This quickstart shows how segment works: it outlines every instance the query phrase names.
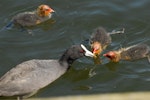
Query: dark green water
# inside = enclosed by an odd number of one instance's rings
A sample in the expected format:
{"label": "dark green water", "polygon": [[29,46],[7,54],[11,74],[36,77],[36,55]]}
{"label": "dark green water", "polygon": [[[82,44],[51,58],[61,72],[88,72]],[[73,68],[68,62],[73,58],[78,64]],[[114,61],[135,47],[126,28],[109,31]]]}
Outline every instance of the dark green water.
{"label": "dark green water", "polygon": [[[9,70],[18,64],[24,61],[32,59],[58,59],[64,51],[69,47],[74,44],[80,44],[84,40],[89,38],[92,32],[96,27],[101,26],[105,27],[109,31],[116,29],[125,28],[125,35],[120,35],[112,36],[112,43],[104,52],[114,49],[116,49],[139,43],[146,43],[150,46],[150,5],[149,7],[150,1],[148,0],[23,0],[0,0],[0,28],[3,28],[10,20],[12,16],[20,12],[34,10],[38,5],[43,4],[47,4],[51,6],[56,12],[53,16],[52,20],[50,20],[42,24],[30,28],[33,35],[29,34],[25,31],[21,31],[21,30],[17,28],[13,28],[8,30],[4,30],[0,32],[0,77]],[[108,59],[103,58],[103,64],[99,65],[94,65],[92,59],[84,57],[78,60],[73,64],[71,69],[64,75],[47,87],[40,91],[32,97],[46,97],[66,95],[87,94],[108,93],[142,91],[150,91],[150,65],[147,60],[148,59],[143,59],[132,62],[122,61],[116,64],[114,63],[109,63]]]}

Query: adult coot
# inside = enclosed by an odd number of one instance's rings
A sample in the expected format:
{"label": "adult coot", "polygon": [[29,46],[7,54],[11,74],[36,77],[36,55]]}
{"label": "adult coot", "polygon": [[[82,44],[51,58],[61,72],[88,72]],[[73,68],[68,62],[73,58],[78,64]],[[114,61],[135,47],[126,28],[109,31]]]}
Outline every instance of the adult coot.
{"label": "adult coot", "polygon": [[87,50],[84,45],[80,44],[82,45],[74,45],[72,46],[64,52],[64,53],[60,58],[59,60],[51,60],[53,59],[47,60],[39,60],[35,59],[24,62],[20,64],[13,68],[0,78],[0,96],[17,96],[18,100],[22,100],[22,98],[29,97],[34,94],[40,89],[46,86],[51,83],[58,78],[67,71],[67,70],[74,61],[79,58],[85,56],[93,57],[94,56],[93,53]]}
{"label": "adult coot", "polygon": [[120,50],[110,51],[108,52],[103,55],[104,56],[108,58],[113,62],[119,62],[121,60],[136,60],[142,58],[147,57],[150,63],[150,47],[148,45],[144,44],[137,44],[135,45],[124,48],[118,49]]}

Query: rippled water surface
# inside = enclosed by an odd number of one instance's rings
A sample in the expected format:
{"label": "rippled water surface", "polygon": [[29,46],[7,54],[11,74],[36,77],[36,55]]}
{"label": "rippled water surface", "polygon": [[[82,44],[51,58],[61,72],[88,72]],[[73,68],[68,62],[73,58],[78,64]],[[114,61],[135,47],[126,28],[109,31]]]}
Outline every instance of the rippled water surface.
{"label": "rippled water surface", "polygon": [[[24,61],[32,59],[58,59],[64,51],[69,47],[74,44],[80,44],[85,40],[89,38],[93,30],[99,26],[103,26],[109,31],[125,28],[125,34],[112,36],[113,43],[103,52],[117,49],[121,47],[125,47],[142,42],[150,45],[150,5],[149,7],[150,1],[148,0],[23,0],[0,0],[0,26],[1,30],[6,24],[8,24],[12,17],[16,14],[25,11],[35,10],[37,6],[41,4],[47,4],[51,6],[56,12],[51,20],[41,24],[34,27],[28,28],[33,31],[31,35],[27,31],[23,31],[16,27],[6,30],[0,31],[0,77],[9,70],[18,64]],[[147,60],[148,59],[143,59],[132,62],[122,61],[116,64],[114,63],[109,63],[108,59],[102,57],[103,61],[102,65],[97,65],[93,64],[93,60],[89,58],[84,57],[76,61],[72,66],[70,70],[57,80],[47,87],[40,91],[32,97],[47,97],[65,95],[90,94],[120,92],[145,91],[150,91],[150,65]]]}

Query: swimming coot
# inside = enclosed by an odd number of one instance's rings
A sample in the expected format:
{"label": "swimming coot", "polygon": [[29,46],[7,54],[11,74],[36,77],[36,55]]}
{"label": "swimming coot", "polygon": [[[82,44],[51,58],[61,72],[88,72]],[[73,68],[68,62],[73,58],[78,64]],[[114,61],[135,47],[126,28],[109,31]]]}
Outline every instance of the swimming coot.
{"label": "swimming coot", "polygon": [[55,11],[47,5],[43,4],[44,5],[40,5],[37,9],[37,10],[30,12],[26,12],[20,13],[13,17],[12,19],[12,23],[21,25],[22,26],[33,26],[41,23],[51,18],[52,15],[52,11],[53,12]]}
{"label": "swimming coot", "polygon": [[0,96],[15,96],[19,99],[17,100],[22,100],[22,98],[29,97],[34,94],[40,89],[46,86],[54,81],[67,71],[67,70],[74,61],[79,58],[85,56],[93,57],[94,56],[92,52],[88,51],[85,46],[81,44],[82,45],[74,45],[72,46],[64,52],[64,54],[57,60],[49,59],[51,60],[41,60],[35,59],[27,61],[24,62],[20,64],[13,68],[5,74],[0,79]]}
{"label": "swimming coot", "polygon": [[95,63],[101,63],[99,56],[104,49],[111,43],[111,36],[109,35],[114,34],[124,33],[124,29],[121,31],[115,31],[115,30],[111,32],[107,32],[103,27],[99,27],[95,29],[91,36],[90,40],[90,44],[92,51],[93,52],[95,56],[94,59]]}
{"label": "swimming coot", "polygon": [[115,62],[119,62],[121,60],[132,60],[130,61],[135,60],[146,57],[148,57],[149,63],[150,61],[150,47],[148,45],[144,44],[135,44],[137,45],[130,46],[126,48],[122,48],[118,50],[114,51],[110,51],[104,54],[103,56],[107,57],[108,58],[112,61]]}
{"label": "swimming coot", "polygon": [[97,28],[96,28],[92,34],[90,39],[90,43],[92,50],[92,52],[96,55],[100,55],[103,50],[111,43],[111,36],[109,35],[114,34],[124,33],[124,29],[121,31],[117,31],[107,32],[103,27],[99,27]]}

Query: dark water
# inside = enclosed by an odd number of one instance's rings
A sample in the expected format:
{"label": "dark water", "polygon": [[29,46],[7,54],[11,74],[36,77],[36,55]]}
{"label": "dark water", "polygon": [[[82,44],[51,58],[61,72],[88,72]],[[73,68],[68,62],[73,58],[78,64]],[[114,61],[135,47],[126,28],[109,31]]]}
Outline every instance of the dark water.
{"label": "dark water", "polygon": [[[148,0],[84,0],[23,0],[0,0],[0,28],[2,28],[7,24],[8,24],[12,16],[20,12],[31,10],[35,9],[38,5],[43,4],[47,4],[51,6],[56,11],[52,19],[42,24],[38,25],[34,27],[30,27],[33,35],[27,33],[27,31],[23,31],[17,28],[13,28],[8,30],[4,30],[0,32],[0,77],[9,70],[18,64],[24,61],[32,59],[58,59],[64,51],[65,49],[74,44],[80,44],[84,40],[89,38],[92,32],[96,27],[101,26],[105,27],[109,31],[116,30],[120,29],[124,27],[126,29],[124,35],[120,35],[112,36],[113,42],[104,52],[114,49],[116,49],[139,43],[146,43],[150,45],[150,5],[149,7],[150,1]],[[116,64],[114,63],[109,63],[108,59],[103,58],[103,64],[99,65],[94,65],[92,59],[88,58],[81,58],[74,63],[71,68],[67,73],[47,87],[37,93],[34,97],[47,97],[65,95],[87,94],[104,93],[122,92],[145,91],[150,91],[150,65],[147,60],[148,59],[143,59],[132,62],[122,61]]]}

